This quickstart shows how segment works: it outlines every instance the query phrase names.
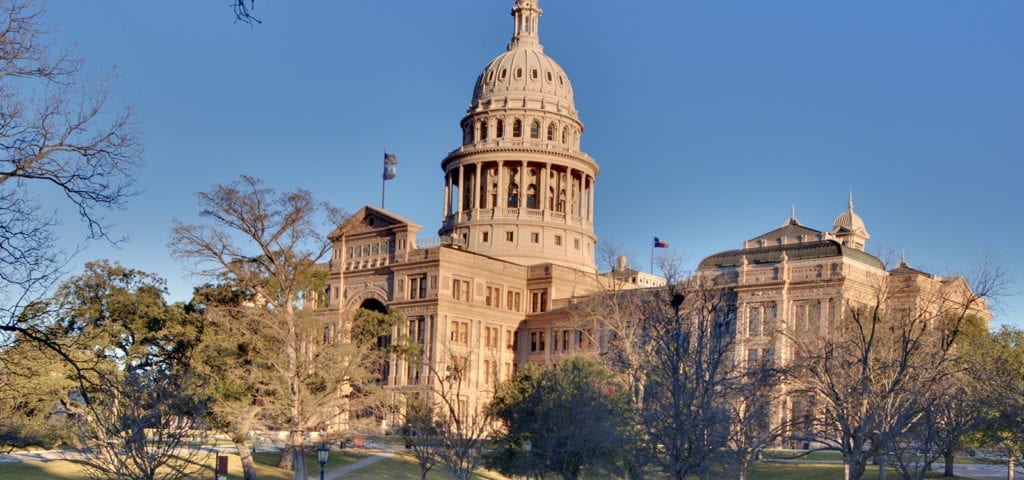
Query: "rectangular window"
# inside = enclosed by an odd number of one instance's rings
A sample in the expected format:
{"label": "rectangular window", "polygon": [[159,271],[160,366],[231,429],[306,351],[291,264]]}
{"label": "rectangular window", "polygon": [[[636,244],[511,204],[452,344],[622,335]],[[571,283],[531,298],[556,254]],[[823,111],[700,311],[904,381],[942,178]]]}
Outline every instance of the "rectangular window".
{"label": "rectangular window", "polygon": [[535,232],[531,232],[530,236],[531,238],[531,242],[534,243],[539,243],[539,238],[540,240],[539,233]]}
{"label": "rectangular window", "polygon": [[530,351],[533,352],[537,351],[538,341],[538,332],[531,332],[531,334]]}
{"label": "rectangular window", "polygon": [[555,235],[554,238],[554,242],[556,246],[562,246],[562,236],[560,235]]}
{"label": "rectangular window", "polygon": [[426,298],[427,290],[427,274],[417,275],[408,277],[409,287],[409,299],[422,299]]}
{"label": "rectangular window", "polygon": [[531,313],[543,312],[547,310],[547,289],[541,289],[539,290],[531,290]]}
{"label": "rectangular window", "polygon": [[500,287],[487,286],[485,290],[485,303],[487,306],[491,306],[499,308],[501,307],[501,291]]}
{"label": "rectangular window", "polygon": [[542,331],[540,332],[539,333],[539,351],[545,351],[545,346],[546,332]]}
{"label": "rectangular window", "polygon": [[468,302],[470,301],[470,281],[466,280],[454,279],[453,282],[453,298],[456,300]]}
{"label": "rectangular window", "polygon": [[515,346],[514,334],[512,330],[506,330],[505,335],[506,349],[514,352]]}
{"label": "rectangular window", "polygon": [[514,240],[514,232],[510,231],[506,231],[506,241],[509,242],[513,242]]}
{"label": "rectangular window", "polygon": [[484,343],[486,348],[498,348],[499,344],[500,329],[496,327],[484,327]]}
{"label": "rectangular window", "polygon": [[581,249],[580,248],[580,240],[578,239],[574,239],[574,248],[577,250]]}
{"label": "rectangular window", "polygon": [[450,340],[455,343],[468,344],[469,332],[469,325],[467,322],[451,321]]}
{"label": "rectangular window", "polygon": [[562,346],[562,350],[567,352],[568,348],[570,339],[570,331],[568,330],[563,330],[562,333],[563,341]]}
{"label": "rectangular window", "polygon": [[482,243],[488,243],[489,239],[489,232],[482,232],[481,237],[481,239]]}

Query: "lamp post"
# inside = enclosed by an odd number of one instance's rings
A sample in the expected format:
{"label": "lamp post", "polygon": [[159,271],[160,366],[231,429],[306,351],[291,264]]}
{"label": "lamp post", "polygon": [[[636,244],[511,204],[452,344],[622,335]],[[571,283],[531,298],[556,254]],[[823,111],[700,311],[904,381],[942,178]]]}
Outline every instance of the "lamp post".
{"label": "lamp post", "polygon": [[532,447],[532,441],[526,440],[524,444],[524,448],[526,455],[526,462],[527,478],[531,478],[530,462],[530,458]]}
{"label": "lamp post", "polygon": [[318,447],[316,449],[317,455],[320,466],[320,480],[324,480],[325,468],[329,457],[330,449],[324,442]]}

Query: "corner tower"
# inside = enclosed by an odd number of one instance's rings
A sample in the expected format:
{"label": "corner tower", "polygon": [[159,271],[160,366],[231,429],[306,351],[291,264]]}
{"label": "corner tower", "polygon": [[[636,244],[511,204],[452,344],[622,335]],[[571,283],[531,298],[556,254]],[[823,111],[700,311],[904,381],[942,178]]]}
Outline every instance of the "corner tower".
{"label": "corner tower", "polygon": [[580,149],[580,137],[583,129],[574,104],[572,87],[563,69],[544,53],[539,37],[539,22],[542,12],[536,0],[516,0],[512,10],[514,33],[506,51],[491,61],[477,79],[470,106],[461,122],[463,135],[462,146],[448,154],[441,164],[445,177],[444,221],[439,233],[464,246],[467,250],[524,265],[552,263],[587,271],[595,271],[593,217],[595,179],[600,171],[596,162]]}

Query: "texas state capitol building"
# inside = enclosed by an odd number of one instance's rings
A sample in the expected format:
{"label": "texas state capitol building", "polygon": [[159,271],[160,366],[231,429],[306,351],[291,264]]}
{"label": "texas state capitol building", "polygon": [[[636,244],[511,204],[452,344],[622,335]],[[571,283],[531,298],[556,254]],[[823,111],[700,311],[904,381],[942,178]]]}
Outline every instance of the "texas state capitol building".
{"label": "texas state capitol building", "polygon": [[[430,372],[459,372],[462,383],[460,394],[464,406],[479,406],[490,399],[497,383],[511,377],[516,365],[526,362],[556,362],[560,356],[587,351],[590,338],[581,331],[529,321],[532,316],[567,305],[570,299],[590,294],[603,283],[595,264],[594,202],[598,163],[579,148],[583,127],[574,104],[572,84],[563,69],[544,53],[538,33],[541,10],[535,0],[516,0],[512,10],[514,35],[505,52],[491,61],[477,79],[469,107],[461,122],[462,142],[440,162],[444,174],[443,219],[438,241],[417,241],[421,227],[391,212],[370,206],[364,207],[328,236],[333,244],[326,311],[346,316],[360,307],[382,311],[395,308],[408,318],[382,344],[402,336],[419,343],[425,356],[420,363],[393,356],[381,373],[381,382],[394,393],[421,390],[433,380]],[[615,273],[635,287],[665,285],[661,277],[621,268]]]}
{"label": "texas state capitol building", "polygon": [[[566,306],[615,282],[615,289],[665,286],[664,278],[630,269],[622,260],[612,272],[598,273],[595,262],[594,194],[600,166],[579,148],[584,127],[575,108],[571,81],[561,67],[543,52],[537,29],[542,12],[536,0],[516,0],[512,10],[514,35],[506,50],[489,63],[477,79],[469,108],[461,121],[462,143],[441,161],[444,182],[443,221],[437,240],[417,242],[421,227],[391,212],[367,205],[329,235],[333,248],[326,302],[321,299],[322,314],[347,316],[360,307],[384,311],[396,307],[408,320],[379,341],[383,345],[400,337],[419,343],[424,357],[418,362],[393,356],[380,373],[380,382],[396,396],[433,387],[431,372],[460,374],[460,405],[477,409],[490,399],[497,384],[511,377],[516,366],[529,362],[554,363],[564,356],[596,351],[598,333],[575,330]],[[843,304],[869,294],[873,284],[882,277],[912,285],[911,291],[930,292],[963,284],[963,278],[942,278],[912,269],[904,262],[888,272],[882,261],[863,251],[870,236],[863,220],[854,212],[852,194],[846,210],[840,213],[829,232],[802,226],[794,215],[779,228],[742,243],[742,248],[712,255],[701,262],[696,275],[710,275],[737,291],[735,358],[753,360],[765,354],[786,362],[793,347],[775,330],[788,329],[790,333],[826,334],[842,316]],[[782,394],[773,410],[775,421],[815,414],[815,399]],[[977,313],[987,320],[991,315],[982,303]],[[385,419],[385,425],[395,425],[396,419]]]}

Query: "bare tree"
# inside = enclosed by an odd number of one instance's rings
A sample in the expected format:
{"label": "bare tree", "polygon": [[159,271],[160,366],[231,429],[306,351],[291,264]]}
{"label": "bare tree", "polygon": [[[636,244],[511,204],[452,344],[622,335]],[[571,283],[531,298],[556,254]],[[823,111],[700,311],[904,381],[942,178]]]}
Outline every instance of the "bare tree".
{"label": "bare tree", "polygon": [[933,396],[926,395],[946,381],[957,353],[956,340],[972,317],[986,311],[984,299],[991,291],[988,286],[1000,283],[989,275],[981,277],[973,289],[961,278],[936,279],[919,275],[889,275],[879,274],[867,294],[857,298],[847,298],[845,314],[826,335],[802,335],[790,330],[789,339],[794,345],[794,378],[799,378],[811,401],[819,402],[812,431],[816,440],[837,447],[843,452],[847,480],[862,477],[869,458],[874,457],[879,461],[880,477],[884,477],[887,454],[921,419],[933,402]]}
{"label": "bare tree", "polygon": [[252,25],[261,23],[261,21],[254,17],[253,13],[255,0],[232,0],[232,7],[235,15],[236,21]]}
{"label": "bare tree", "polygon": [[228,321],[212,323],[226,335],[245,340],[247,345],[258,350],[260,382],[274,387],[265,410],[279,416],[289,435],[279,467],[293,469],[297,478],[305,478],[302,448],[305,433],[323,429],[342,414],[353,384],[365,381],[357,347],[350,339],[350,326],[343,316],[318,315],[309,304],[324,287],[326,271],[315,266],[330,250],[331,243],[322,232],[342,221],[343,213],[326,204],[316,202],[307,191],[299,190],[278,194],[255,178],[243,176],[231,184],[213,186],[210,191],[198,193],[201,214],[209,223],[199,225],[175,224],[170,245],[173,255],[194,265],[196,273],[226,282],[248,293],[252,302],[234,307]]}
{"label": "bare tree", "polygon": [[470,377],[468,352],[455,352],[447,350],[437,353],[438,357],[422,356],[415,348],[402,353],[412,361],[421,361],[427,373],[427,379],[421,387],[409,391],[410,399],[405,405],[399,406],[404,413],[407,429],[404,434],[407,443],[416,455],[423,479],[434,465],[441,464],[451,471],[452,476],[460,480],[470,480],[485,461],[484,450],[492,431],[495,419],[487,404],[482,403],[480,395],[469,391]]}
{"label": "bare tree", "polygon": [[35,337],[33,318],[21,316],[22,307],[44,296],[62,272],[63,256],[58,249],[53,227],[59,223],[59,212],[41,207],[38,195],[50,189],[64,197],[85,224],[87,239],[109,239],[109,232],[101,214],[103,210],[122,207],[133,193],[134,171],[141,163],[140,135],[128,109],[116,111],[111,106],[109,81],[89,82],[82,79],[83,61],[70,53],[58,50],[51,42],[41,6],[32,0],[1,0],[0,5],[0,312],[0,333],[22,332]]}

